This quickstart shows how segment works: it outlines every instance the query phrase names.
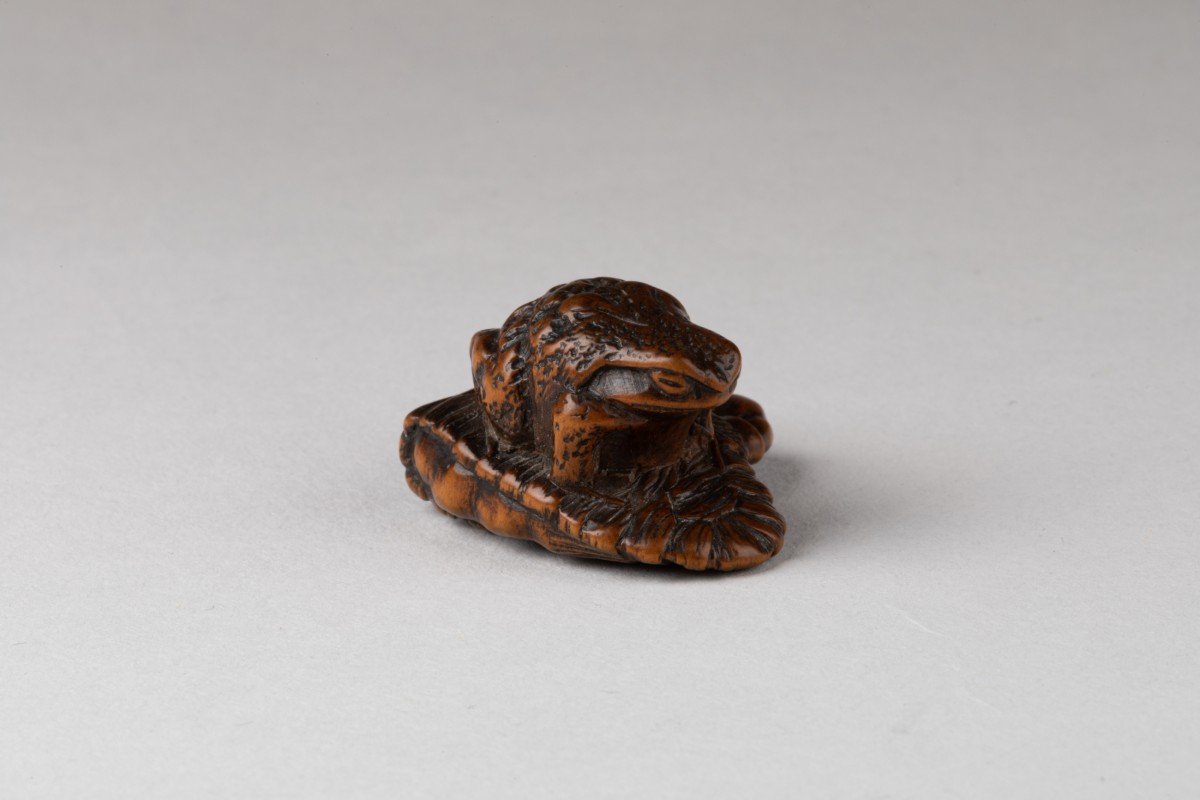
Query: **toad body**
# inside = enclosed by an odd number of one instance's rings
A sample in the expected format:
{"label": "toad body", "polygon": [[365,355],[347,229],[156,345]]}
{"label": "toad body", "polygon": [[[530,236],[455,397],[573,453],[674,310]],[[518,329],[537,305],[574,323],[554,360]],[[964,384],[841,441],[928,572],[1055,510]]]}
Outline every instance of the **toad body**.
{"label": "toad body", "polygon": [[406,417],[399,453],[411,490],[444,511],[506,537],[531,540],[558,554],[650,564],[673,563],[691,570],[736,570],[758,565],[780,551],[786,526],[766,486],[757,480],[751,467],[771,445],[771,430],[758,403],[733,393],[742,364],[738,349],[725,338],[692,322],[680,302],[666,292],[640,282],[595,278],[562,284],[514,311],[500,327],[479,331],[471,341],[473,389],[418,407]]}
{"label": "toad body", "polygon": [[479,331],[471,342],[473,378],[495,446],[502,448],[533,448],[549,460],[550,479],[561,485],[588,484],[602,490],[650,471],[668,469],[703,450],[712,429],[710,412],[730,400],[742,366],[738,348],[725,338],[692,322],[681,303],[669,294],[647,284],[605,277],[565,283],[513,312],[501,328]]}

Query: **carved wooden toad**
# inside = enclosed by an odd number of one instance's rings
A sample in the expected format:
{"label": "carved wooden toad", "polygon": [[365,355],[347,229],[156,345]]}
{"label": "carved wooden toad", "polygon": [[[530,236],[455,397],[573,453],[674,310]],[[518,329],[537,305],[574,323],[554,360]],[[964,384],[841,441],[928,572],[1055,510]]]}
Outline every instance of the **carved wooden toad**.
{"label": "carved wooden toad", "polygon": [[733,393],[741,368],[740,352],[730,341],[691,322],[682,305],[672,295],[645,284],[607,277],[564,283],[514,311],[501,328],[479,331],[470,344],[475,389],[418,408],[407,417],[399,448],[410,488],[439,508],[503,536],[534,540],[551,551],[578,556],[656,564],[670,562],[695,570],[733,570],[758,565],[780,551],[785,527],[766,487],[755,479],[751,466],[771,445],[771,432],[759,404]]}

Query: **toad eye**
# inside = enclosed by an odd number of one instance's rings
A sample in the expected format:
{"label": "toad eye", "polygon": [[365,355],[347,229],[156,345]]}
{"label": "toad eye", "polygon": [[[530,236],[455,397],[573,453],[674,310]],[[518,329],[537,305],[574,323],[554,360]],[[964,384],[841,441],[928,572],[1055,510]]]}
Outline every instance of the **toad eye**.
{"label": "toad eye", "polygon": [[678,396],[691,391],[691,381],[686,377],[678,373],[664,370],[652,370],[649,375],[656,389],[668,396]]}
{"label": "toad eye", "polygon": [[592,392],[601,397],[627,397],[639,395],[647,391],[650,387],[651,383],[645,371],[636,369],[617,367],[607,367],[599,371],[590,381],[587,385]]}

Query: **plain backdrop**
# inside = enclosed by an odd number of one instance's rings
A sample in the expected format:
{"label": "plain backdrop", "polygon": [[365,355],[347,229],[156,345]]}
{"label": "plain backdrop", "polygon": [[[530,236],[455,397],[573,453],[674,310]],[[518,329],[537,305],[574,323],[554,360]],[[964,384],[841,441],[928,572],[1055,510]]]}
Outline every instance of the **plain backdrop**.
{"label": "plain backdrop", "polygon": [[[1200,778],[1200,11],[1198,3],[753,3],[47,2],[0,3],[0,796],[18,798],[488,797],[1195,798]],[[406,489],[395,443],[410,408],[469,387],[468,338],[558,282],[597,274],[647,280],[681,297],[695,320],[738,342],[746,358],[740,389],[767,407],[777,442],[759,470],[791,525],[783,553],[756,571],[718,577],[568,560],[440,516]]]}

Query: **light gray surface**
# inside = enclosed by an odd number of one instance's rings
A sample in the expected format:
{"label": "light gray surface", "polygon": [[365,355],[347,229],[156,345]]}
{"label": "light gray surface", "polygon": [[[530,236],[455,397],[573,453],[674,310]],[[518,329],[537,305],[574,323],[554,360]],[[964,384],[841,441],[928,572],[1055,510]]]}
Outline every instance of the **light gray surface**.
{"label": "light gray surface", "polygon": [[[1200,774],[1200,490],[1200,102],[1200,8],[1195,4],[602,4],[32,3],[0,4],[0,789],[5,797],[1047,797],[1193,797]],[[746,353],[742,390],[765,404],[778,438],[760,471],[792,525],[784,553],[765,569],[717,579],[564,560],[457,525],[408,493],[394,449],[405,412],[468,386],[467,339],[558,281],[602,273],[659,283]]]}

